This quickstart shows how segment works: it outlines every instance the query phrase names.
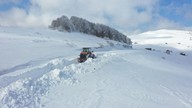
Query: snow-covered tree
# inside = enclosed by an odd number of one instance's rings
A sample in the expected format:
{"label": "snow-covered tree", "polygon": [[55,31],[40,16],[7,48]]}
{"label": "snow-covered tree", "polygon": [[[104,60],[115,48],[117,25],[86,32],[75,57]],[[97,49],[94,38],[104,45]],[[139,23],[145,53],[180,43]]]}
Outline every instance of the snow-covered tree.
{"label": "snow-covered tree", "polygon": [[50,27],[51,28],[55,30],[56,29],[60,31],[74,32],[74,31],[97,36],[97,37],[106,38],[117,41],[126,43],[130,45],[132,44],[131,39],[130,39],[125,35],[124,35],[118,31],[108,26],[101,24],[96,24],[88,21],[82,18],[76,17],[77,16],[73,16],[69,19],[67,16],[63,16],[59,18],[56,18],[58,19],[52,21],[52,23]]}
{"label": "snow-covered tree", "polygon": [[69,17],[63,16],[59,18],[56,19],[58,20],[53,20],[51,25],[50,28],[59,30],[60,31],[64,31],[71,32],[75,31],[75,27],[68,18]]}

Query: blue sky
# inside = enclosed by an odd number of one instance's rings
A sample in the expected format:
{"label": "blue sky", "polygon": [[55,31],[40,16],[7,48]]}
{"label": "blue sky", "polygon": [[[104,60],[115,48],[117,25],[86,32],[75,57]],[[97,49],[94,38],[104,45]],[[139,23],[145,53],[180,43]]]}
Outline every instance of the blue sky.
{"label": "blue sky", "polygon": [[187,26],[192,26],[192,17],[190,16],[187,17],[186,14],[188,14],[192,13],[192,0],[161,0],[160,3],[160,9],[159,13],[163,16],[168,18],[169,19],[174,21],[179,22],[184,25]]}
{"label": "blue sky", "polygon": [[[61,16],[62,15],[73,16],[71,15],[82,17],[94,22],[103,23],[116,28],[124,30],[135,31],[143,31],[155,29],[187,29],[185,28],[192,29],[192,0],[142,0],[142,2],[139,0],[104,0],[106,1],[100,0],[68,0],[0,0],[0,25],[7,26],[48,26],[53,19]],[[13,15],[12,19],[9,17]]]}
{"label": "blue sky", "polygon": [[20,0],[17,2],[18,1],[14,2],[9,1],[11,2],[8,1],[10,0],[5,1],[7,2],[1,3],[0,4],[0,11],[5,11],[9,10],[14,7],[17,7],[22,8],[27,10],[29,6],[30,2],[29,0]]}

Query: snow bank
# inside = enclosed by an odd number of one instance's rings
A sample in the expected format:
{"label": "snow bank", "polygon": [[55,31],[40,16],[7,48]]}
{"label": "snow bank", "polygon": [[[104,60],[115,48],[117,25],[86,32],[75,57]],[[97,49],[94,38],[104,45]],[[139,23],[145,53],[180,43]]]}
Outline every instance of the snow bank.
{"label": "snow bank", "polygon": [[[75,60],[76,59],[69,61],[62,59],[55,59],[50,61],[49,63],[45,64],[41,67],[36,68],[30,71],[34,73],[30,75],[26,78],[22,78],[14,82],[13,82],[6,87],[0,89],[1,94],[0,95],[0,106],[3,108],[22,108],[27,107],[34,108],[38,108],[42,107],[41,102],[41,97],[49,92],[49,88],[61,84],[73,85],[78,82],[78,80],[74,78],[74,74],[78,74],[94,72],[97,68],[97,70],[103,67],[106,62],[107,64],[107,59],[112,59],[110,58],[116,54],[113,53],[109,53],[107,54],[101,55],[96,59],[89,59],[84,63],[80,64]],[[31,72],[24,72],[29,74]]]}
{"label": "snow bank", "polygon": [[[32,76],[27,78],[22,79],[22,78],[12,83],[6,87],[0,89],[1,94],[0,95],[0,104],[1,108],[25,108],[23,107],[37,108],[41,107],[40,101],[40,97],[48,92],[49,88],[49,87],[60,84],[61,83],[69,84],[73,84],[77,81],[76,80],[72,78],[72,74],[74,74],[67,71],[63,71],[61,68],[65,66],[64,64],[66,61],[55,59],[57,60],[54,60],[42,67],[41,68],[44,69],[43,71],[42,71],[38,71],[41,69],[39,68],[37,69],[31,70],[33,71],[37,71],[38,76],[40,76],[42,72],[43,72],[43,76],[37,78],[37,75]],[[46,70],[49,70],[46,74],[45,71]]]}

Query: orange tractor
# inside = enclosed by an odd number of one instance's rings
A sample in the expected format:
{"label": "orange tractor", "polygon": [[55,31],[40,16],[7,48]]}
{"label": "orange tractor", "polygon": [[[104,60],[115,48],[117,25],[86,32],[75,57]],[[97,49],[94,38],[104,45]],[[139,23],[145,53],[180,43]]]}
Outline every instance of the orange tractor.
{"label": "orange tractor", "polygon": [[80,57],[78,59],[79,64],[80,63],[84,62],[89,58],[96,58],[95,54],[92,53],[94,52],[90,49],[92,48],[86,47],[84,49],[83,47],[81,54],[80,52]]}

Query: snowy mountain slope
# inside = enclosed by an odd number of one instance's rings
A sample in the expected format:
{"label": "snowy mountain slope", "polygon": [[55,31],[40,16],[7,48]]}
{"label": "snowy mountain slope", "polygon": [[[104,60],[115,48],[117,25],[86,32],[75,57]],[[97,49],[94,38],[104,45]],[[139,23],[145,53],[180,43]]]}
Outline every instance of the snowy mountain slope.
{"label": "snowy mountain slope", "polygon": [[[132,38],[134,45],[134,49],[139,49],[152,48],[153,52],[159,52],[159,54],[166,54],[166,50],[172,51],[169,53],[171,54],[163,55],[159,55],[164,59],[171,60],[171,62],[175,62],[179,64],[179,65],[188,66],[189,69],[191,66],[192,48],[192,33],[189,31],[168,30],[158,30],[156,31],[151,31],[137,35],[134,35],[130,37]],[[187,57],[181,57],[183,56],[179,54],[182,53],[186,54]]]}
{"label": "snowy mountain slope", "polygon": [[191,51],[192,47],[192,32],[188,31],[169,30],[159,30],[155,31],[151,31],[140,34],[132,37],[138,43],[145,45],[146,44],[157,45],[163,47],[171,47],[175,49],[189,51],[187,50]]}
{"label": "snowy mountain slope", "polygon": [[[74,34],[61,33],[44,29],[40,30],[31,29],[1,28],[0,33],[1,53],[0,74],[0,106],[3,108],[51,108],[55,107],[60,108],[66,107],[71,108],[124,108],[128,107],[135,108],[153,108],[151,107],[160,108],[192,108],[192,99],[191,97],[192,87],[191,83],[192,79],[191,69],[192,59],[190,47],[185,47],[184,43],[188,43],[187,46],[191,46],[189,40],[180,40],[178,45],[176,40],[182,35],[190,36],[187,31],[171,31],[167,30],[144,33],[137,36],[132,36],[132,39],[138,43],[134,45],[133,49],[127,49],[122,47],[117,43],[113,42],[115,46],[111,47],[110,46],[112,42],[97,38],[81,34],[73,33]],[[97,59],[89,59],[84,63],[77,63],[76,59],[81,51],[80,49],[85,46],[96,47],[103,46],[105,47],[96,50]],[[187,56],[182,56],[178,53],[181,51],[186,51]],[[166,49],[170,49],[174,52],[170,54],[164,53]],[[164,40],[165,38],[159,36],[169,35],[172,34],[168,40]],[[154,51],[145,50],[146,47],[153,47]]]}
{"label": "snowy mountain slope", "polygon": [[[101,45],[99,44],[108,44],[106,41],[99,38],[94,37],[80,34],[76,33],[63,33],[50,30],[45,30],[25,29],[4,28],[1,28],[0,39],[1,48],[0,46],[1,53],[0,58],[1,59],[0,64],[0,70],[1,72],[11,68],[12,66],[13,70],[21,67],[25,67],[25,65],[27,65],[36,64],[33,62],[42,62],[42,61],[51,59],[56,57],[60,57],[67,56],[65,57],[72,56],[77,56],[81,50],[82,47],[87,47],[85,46],[93,47],[97,47]],[[94,42],[91,40],[95,40]]]}

